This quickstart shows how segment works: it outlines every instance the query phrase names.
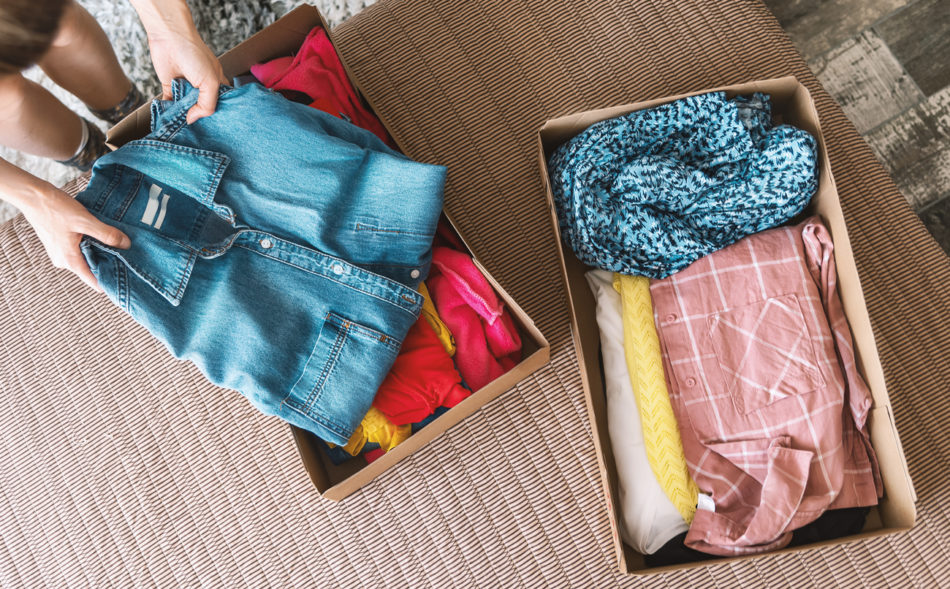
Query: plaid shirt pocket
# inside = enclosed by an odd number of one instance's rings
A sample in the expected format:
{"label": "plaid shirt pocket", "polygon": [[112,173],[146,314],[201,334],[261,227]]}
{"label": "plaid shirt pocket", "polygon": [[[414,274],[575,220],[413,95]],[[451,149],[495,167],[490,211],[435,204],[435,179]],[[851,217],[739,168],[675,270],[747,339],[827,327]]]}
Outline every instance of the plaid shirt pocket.
{"label": "plaid shirt pocket", "polygon": [[816,357],[812,340],[797,297],[793,294],[787,294],[712,314],[707,317],[709,335],[719,361],[724,379],[739,414],[747,414],[787,398],[812,392],[825,385]]}

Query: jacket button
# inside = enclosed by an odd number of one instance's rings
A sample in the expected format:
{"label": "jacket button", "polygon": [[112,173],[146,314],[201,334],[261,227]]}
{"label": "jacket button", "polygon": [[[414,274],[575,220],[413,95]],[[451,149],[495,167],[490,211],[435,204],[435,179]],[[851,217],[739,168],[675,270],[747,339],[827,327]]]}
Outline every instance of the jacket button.
{"label": "jacket button", "polygon": [[269,238],[265,238],[260,240],[260,244],[262,248],[267,249],[268,249],[272,248],[274,244],[273,243]]}
{"label": "jacket button", "polygon": [[337,275],[341,275],[344,273],[344,269],[342,265],[337,263],[332,266],[332,271]]}
{"label": "jacket button", "polygon": [[420,275],[420,271],[417,269],[413,269],[410,274],[411,278],[415,279],[419,277]]}

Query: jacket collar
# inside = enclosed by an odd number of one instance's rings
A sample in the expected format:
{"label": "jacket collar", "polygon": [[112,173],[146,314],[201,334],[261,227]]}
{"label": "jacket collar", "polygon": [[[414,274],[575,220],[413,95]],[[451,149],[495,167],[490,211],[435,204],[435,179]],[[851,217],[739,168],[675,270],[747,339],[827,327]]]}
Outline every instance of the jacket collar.
{"label": "jacket collar", "polygon": [[127,250],[114,249],[88,237],[83,238],[83,250],[92,268],[104,261],[103,255],[114,256],[173,305],[180,303],[196,259],[201,253],[195,244],[168,237],[150,226],[146,227],[124,214],[132,199],[141,199],[143,182],[116,184],[121,177],[132,174],[142,178],[152,178],[200,203],[204,212],[194,221],[197,227],[212,211],[232,225],[235,218],[230,208],[214,203],[214,196],[230,160],[226,155],[151,139],[144,139],[131,142],[99,159],[95,165],[89,186],[76,197],[103,222],[117,226],[132,237],[132,247]]}

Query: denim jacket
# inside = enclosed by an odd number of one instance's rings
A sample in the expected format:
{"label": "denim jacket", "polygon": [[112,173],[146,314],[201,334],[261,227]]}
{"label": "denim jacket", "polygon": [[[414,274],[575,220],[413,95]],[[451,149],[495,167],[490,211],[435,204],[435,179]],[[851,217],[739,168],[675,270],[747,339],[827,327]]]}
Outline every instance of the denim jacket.
{"label": "denim jacket", "polygon": [[332,443],[345,444],[372,402],[423,302],[415,288],[428,272],[432,239],[441,210],[445,168],[414,162],[387,147],[374,135],[315,109],[296,104],[255,84],[221,90],[216,113],[187,126],[185,113],[197,101],[197,91],[180,79],[174,83],[173,100],[152,102],[152,133],[101,158],[95,165],[88,188],[77,197],[99,219],[124,231],[131,239],[131,249],[117,250],[87,237],[81,243],[82,252],[108,297],[161,340],[176,357],[192,361],[211,382],[240,391],[261,411],[278,416]]}

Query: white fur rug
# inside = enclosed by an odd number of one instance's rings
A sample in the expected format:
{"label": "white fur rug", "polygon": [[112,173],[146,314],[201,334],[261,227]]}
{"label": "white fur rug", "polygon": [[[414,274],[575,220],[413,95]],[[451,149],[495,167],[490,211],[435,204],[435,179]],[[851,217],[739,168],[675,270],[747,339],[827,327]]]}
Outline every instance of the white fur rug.
{"label": "white fur rug", "polygon": [[[303,2],[295,0],[189,0],[197,28],[205,40],[216,54],[221,54]],[[150,60],[145,33],[131,5],[123,0],[78,0],[99,22],[107,34],[128,76],[149,96],[157,94],[160,88]],[[50,160],[24,154],[0,145],[0,157],[58,186],[62,185],[77,175],[77,171]],[[311,4],[318,6],[332,27],[376,0],[312,0]],[[77,98],[53,84],[39,68],[32,67],[24,75],[46,87],[65,104],[82,116],[97,121]],[[16,209],[0,200],[0,223],[16,215]]]}

